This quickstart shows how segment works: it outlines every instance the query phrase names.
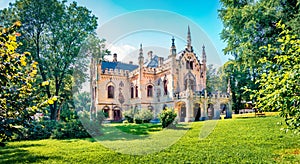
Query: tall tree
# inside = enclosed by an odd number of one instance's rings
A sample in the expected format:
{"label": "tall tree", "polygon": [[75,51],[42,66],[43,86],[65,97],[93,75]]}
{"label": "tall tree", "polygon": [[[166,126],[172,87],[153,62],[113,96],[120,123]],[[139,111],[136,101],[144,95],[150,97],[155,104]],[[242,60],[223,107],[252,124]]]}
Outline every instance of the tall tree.
{"label": "tall tree", "polygon": [[70,98],[70,95],[66,95],[66,90],[72,90],[66,86],[73,86],[68,84],[73,83],[72,74],[74,70],[74,66],[78,58],[79,51],[83,42],[89,34],[93,33],[97,26],[97,18],[85,7],[78,6],[76,2],[72,2],[67,6],[66,1],[50,0],[45,1],[39,0],[17,0],[16,2],[10,5],[10,7],[0,12],[2,18],[7,22],[14,21],[11,19],[16,19],[22,21],[23,25],[20,29],[22,35],[21,39],[23,43],[22,48],[29,50],[35,60],[39,62],[39,73],[44,81],[48,79],[51,80],[51,85],[47,86],[46,91],[47,97],[59,96],[59,100],[50,106],[50,118],[54,120],[59,118],[59,107]]}
{"label": "tall tree", "polygon": [[53,97],[48,100],[43,100],[42,96],[39,92],[43,88],[49,84],[48,80],[36,86],[37,71],[37,67],[38,63],[32,60],[30,53],[27,52],[23,53],[18,53],[17,48],[21,45],[16,41],[16,37],[21,35],[15,31],[20,27],[21,23],[17,21],[14,25],[8,28],[0,28],[0,87],[1,85],[0,94],[0,145],[4,146],[2,142],[11,139],[14,134],[21,134],[20,130],[20,126],[24,127],[28,126],[32,116],[42,107],[48,104],[53,104],[57,97]]}
{"label": "tall tree", "polygon": [[222,69],[222,67],[217,67],[211,64],[210,63],[207,67],[207,80],[206,84],[207,86],[206,88],[209,93],[213,92],[218,91],[225,93],[227,92],[227,81],[225,76],[223,75],[224,73]]}
{"label": "tall tree", "polygon": [[[263,69],[266,67],[265,63],[257,62],[260,59],[265,57],[269,59],[272,58],[272,54],[262,53],[260,47],[270,44],[276,43],[276,38],[280,33],[275,24],[281,20],[284,22],[291,22],[290,28],[296,28],[292,31],[296,31],[299,23],[295,23],[295,20],[299,20],[299,3],[295,0],[262,0],[258,1],[252,0],[234,0],[230,1],[226,0],[221,0],[222,7],[219,11],[219,16],[223,22],[224,28],[221,33],[221,37],[227,44],[224,50],[224,55],[231,55],[233,59],[234,65],[229,72],[231,72],[227,75],[231,77],[232,90],[236,93],[232,96],[236,98],[233,103],[240,104],[240,100],[244,98],[250,100],[249,95],[243,93],[245,88],[249,88],[253,90],[259,89],[257,83],[256,85],[257,79],[261,79],[261,72],[258,72],[259,69]],[[239,109],[239,105],[235,106]]]}
{"label": "tall tree", "polygon": [[296,132],[300,133],[300,40],[298,36],[291,34],[291,31],[283,24],[277,23],[278,27],[283,30],[278,37],[278,41],[279,47],[275,44],[262,47],[262,53],[268,54],[273,57],[269,59],[265,57],[259,60],[260,63],[265,63],[265,69],[260,69],[262,75],[258,82],[259,86],[259,90],[254,92],[257,100],[257,107],[266,111],[280,111],[280,115],[284,117],[285,121],[289,128],[296,129]]}
{"label": "tall tree", "polygon": [[[104,56],[110,55],[110,51],[105,47],[105,39],[101,39],[95,34],[91,34],[93,35],[89,35],[89,36],[83,45],[82,50],[81,48],[81,53],[84,58],[81,60],[85,60],[90,59],[89,71],[91,72],[89,74],[90,90],[91,97],[90,116],[91,121],[95,115],[96,117],[96,98],[98,94],[97,89],[97,82],[98,76],[97,72],[102,70],[98,70],[98,66],[103,59],[104,61]],[[87,63],[85,62],[78,62],[81,63]],[[86,68],[88,67],[84,66],[82,66]]]}

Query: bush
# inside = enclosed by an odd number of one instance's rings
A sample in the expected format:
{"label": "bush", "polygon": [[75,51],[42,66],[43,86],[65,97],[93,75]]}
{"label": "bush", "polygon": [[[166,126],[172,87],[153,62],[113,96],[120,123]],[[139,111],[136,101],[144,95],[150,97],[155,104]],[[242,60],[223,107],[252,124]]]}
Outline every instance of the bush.
{"label": "bush", "polygon": [[52,136],[50,137],[57,139],[62,139],[79,138],[85,138],[90,137],[90,135],[86,130],[84,126],[82,124],[80,120],[76,119],[73,120],[68,122],[58,122],[57,126],[56,127],[53,132]]}
{"label": "bush", "polygon": [[137,124],[144,123],[149,123],[150,121],[153,117],[153,112],[149,111],[151,110],[146,109],[142,109],[134,115],[135,124],[136,122]]}
{"label": "bush", "polygon": [[133,123],[134,121],[134,110],[132,109],[126,111],[125,112],[124,110],[123,115],[125,118],[129,123]]}
{"label": "bush", "polygon": [[153,112],[149,111],[151,110],[146,109],[142,109],[139,111],[135,112],[134,109],[129,109],[131,110],[124,111],[123,116],[124,114],[125,119],[130,123],[134,123],[134,122],[138,124],[145,123],[149,123],[150,121],[153,117]]}
{"label": "bush", "polygon": [[101,125],[105,117],[102,111],[97,112],[97,117],[91,120],[90,121],[90,116],[89,112],[85,111],[81,111],[78,115],[74,110],[66,110],[61,116],[61,121],[46,120],[36,121],[32,121],[28,127],[22,127],[22,130],[20,134],[16,136],[16,140],[28,140],[47,139],[51,138],[58,139],[82,138],[85,138],[93,136],[98,136],[102,134],[100,130],[101,130]]}
{"label": "bush", "polygon": [[162,123],[162,127],[165,128],[172,124],[175,119],[177,115],[173,110],[169,109],[164,109],[159,115],[159,117]]}
{"label": "bush", "polygon": [[17,139],[20,140],[32,140],[43,139],[47,139],[51,136],[53,131],[56,127],[57,123],[56,121],[48,120],[46,121],[35,121],[31,122],[30,126],[26,127],[27,128],[22,128],[22,134],[17,136]]}

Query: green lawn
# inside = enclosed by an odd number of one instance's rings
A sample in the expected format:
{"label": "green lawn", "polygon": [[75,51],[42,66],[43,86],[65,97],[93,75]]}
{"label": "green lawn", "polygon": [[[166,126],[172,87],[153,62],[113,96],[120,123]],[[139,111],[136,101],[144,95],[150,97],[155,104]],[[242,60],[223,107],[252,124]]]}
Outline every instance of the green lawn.
{"label": "green lawn", "polygon": [[[96,139],[49,140],[9,142],[5,148],[0,148],[0,163],[296,163],[300,161],[300,137],[289,133],[282,133],[278,124],[283,119],[276,117],[262,117],[258,118],[236,119],[213,121],[198,122],[187,125],[182,125],[179,129],[159,130],[159,127],[144,124],[142,128],[137,125],[125,125],[128,127],[123,127],[119,124],[113,125],[114,130],[107,128],[106,135]],[[160,145],[182,135],[184,136],[165,149],[144,155],[129,155],[128,152],[131,152],[134,147],[139,147],[146,142],[157,147],[165,147]],[[127,154],[119,153],[125,150],[122,146],[115,151],[105,147],[105,144],[125,145],[127,148]],[[214,130],[201,137],[202,132],[215,126]],[[121,128],[121,133],[125,133],[120,136],[116,134]],[[129,130],[136,127],[136,130]],[[142,145],[142,149],[147,149]],[[134,133],[129,134],[125,132]]]}

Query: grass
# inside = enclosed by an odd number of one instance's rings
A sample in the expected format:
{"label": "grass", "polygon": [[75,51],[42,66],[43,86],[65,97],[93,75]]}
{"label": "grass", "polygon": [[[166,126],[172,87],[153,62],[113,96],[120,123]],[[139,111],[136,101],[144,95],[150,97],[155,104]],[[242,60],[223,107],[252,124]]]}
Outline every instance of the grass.
{"label": "grass", "polygon": [[[245,118],[260,117],[261,117],[263,116],[258,116],[258,113],[257,116],[254,112],[252,113],[237,114],[232,114],[232,118],[234,119]],[[279,116],[279,112],[264,112],[260,114],[264,114],[265,117],[270,116]]]}
{"label": "grass", "polygon": [[160,131],[162,130],[161,125],[162,124],[152,124],[146,123],[144,124],[111,124],[113,125],[118,129],[126,133],[129,133],[137,135],[146,135],[150,134],[154,132]]}
{"label": "grass", "polygon": [[[50,139],[46,140],[13,142],[9,142],[6,147],[0,149],[0,163],[296,163],[300,161],[300,136],[280,131],[280,126],[276,123],[284,120],[278,117],[259,117],[261,118],[237,119],[230,119],[226,120],[198,122],[186,125],[181,125],[180,130],[168,129],[170,130],[160,130],[156,132],[151,132],[152,126],[140,128],[138,133],[131,131],[129,127],[122,127],[116,124],[113,131],[109,131],[112,126],[106,129],[108,133],[101,138],[91,139],[54,140]],[[165,148],[150,154],[138,155],[134,155],[124,154],[117,150],[115,151],[104,146],[104,142],[117,145],[127,145],[128,153],[135,146],[144,149],[142,143],[149,140],[158,147],[164,147],[159,145],[173,139],[176,135],[181,136],[174,143]],[[208,129],[211,125],[214,129],[208,133],[206,137],[200,137],[203,129]],[[122,133],[122,136],[114,137],[116,133]],[[132,138],[126,138],[126,135],[135,136]],[[130,147],[129,144],[139,143]],[[125,132],[137,133],[133,135]]]}

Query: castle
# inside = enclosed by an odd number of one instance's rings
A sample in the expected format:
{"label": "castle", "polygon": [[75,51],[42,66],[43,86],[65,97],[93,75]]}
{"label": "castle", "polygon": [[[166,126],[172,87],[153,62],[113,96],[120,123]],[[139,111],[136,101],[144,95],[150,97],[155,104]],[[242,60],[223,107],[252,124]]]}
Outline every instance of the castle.
{"label": "castle", "polygon": [[217,92],[213,94],[206,92],[206,57],[205,46],[203,45],[201,61],[195,54],[191,43],[191,36],[190,29],[188,26],[187,41],[186,49],[177,53],[174,37],[172,40],[169,56],[165,59],[156,55],[150,50],[147,54],[148,58],[145,60],[142,44],[140,45],[138,61],[138,65],[134,65],[132,62],[128,63],[119,62],[117,59],[117,54],[113,54],[113,61],[101,61],[97,63],[95,84],[92,87],[92,96],[95,100],[95,109],[104,111],[108,116],[108,120],[113,120],[117,121],[122,119],[122,112],[131,109],[148,109],[153,111],[155,118],[162,109],[166,107],[174,109],[177,113],[178,120],[182,122],[186,122],[211,119],[219,119],[221,111],[226,113],[226,117],[231,117],[231,110],[230,97],[229,93],[225,94]]}

